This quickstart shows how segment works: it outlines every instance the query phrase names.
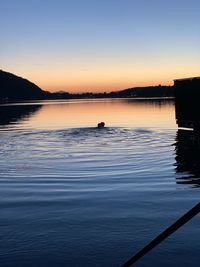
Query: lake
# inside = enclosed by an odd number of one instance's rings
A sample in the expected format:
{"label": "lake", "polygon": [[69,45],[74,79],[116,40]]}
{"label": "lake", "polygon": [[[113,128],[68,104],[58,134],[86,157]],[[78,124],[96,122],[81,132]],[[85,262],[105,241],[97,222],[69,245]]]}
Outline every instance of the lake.
{"label": "lake", "polygon": [[[43,101],[0,105],[0,267],[41,267],[76,266],[93,267],[98,266],[109,267],[120,266],[130,257],[199,201],[200,167],[199,150],[195,145],[190,146],[193,139],[192,132],[178,130],[175,119],[175,109],[173,100],[117,99],[101,99],[93,100]],[[196,216],[188,223],[142,258],[135,266],[141,267],[158,266],[190,266],[195,267],[199,266],[199,255],[200,217]],[[106,128],[96,129],[97,122],[106,122]]]}

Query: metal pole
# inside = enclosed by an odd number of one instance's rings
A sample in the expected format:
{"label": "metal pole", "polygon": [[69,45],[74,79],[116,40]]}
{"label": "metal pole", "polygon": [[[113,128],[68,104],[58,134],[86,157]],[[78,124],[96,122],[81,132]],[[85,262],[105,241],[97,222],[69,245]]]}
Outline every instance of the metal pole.
{"label": "metal pole", "polygon": [[132,265],[142,257],[156,246],[182,226],[189,221],[196,215],[200,212],[200,202],[196,205],[181,217],[174,223],[165,230],[149,243],[143,248],[139,251],[120,267],[128,267]]}

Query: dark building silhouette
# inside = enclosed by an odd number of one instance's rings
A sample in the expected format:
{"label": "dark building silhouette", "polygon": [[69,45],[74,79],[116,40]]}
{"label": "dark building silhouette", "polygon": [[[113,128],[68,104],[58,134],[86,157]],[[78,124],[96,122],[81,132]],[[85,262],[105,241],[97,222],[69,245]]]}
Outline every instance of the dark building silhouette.
{"label": "dark building silhouette", "polygon": [[200,129],[200,77],[192,77],[194,78],[181,79],[175,80],[174,83],[175,92],[176,120],[179,127],[187,128]]}
{"label": "dark building silhouette", "polygon": [[175,96],[176,120],[178,127],[184,129],[178,129],[176,137],[175,146],[175,150],[176,154],[175,158],[176,162],[176,172],[181,176],[177,180],[177,184],[191,184],[195,186],[200,186],[200,77],[195,77],[191,78],[174,80]]}

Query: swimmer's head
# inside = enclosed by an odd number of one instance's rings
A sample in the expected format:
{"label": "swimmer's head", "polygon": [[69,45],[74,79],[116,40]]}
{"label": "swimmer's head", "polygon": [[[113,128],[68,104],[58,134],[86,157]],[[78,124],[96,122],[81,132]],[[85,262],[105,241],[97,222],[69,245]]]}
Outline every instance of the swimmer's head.
{"label": "swimmer's head", "polygon": [[105,124],[104,122],[101,122],[97,124],[97,128],[104,128]]}

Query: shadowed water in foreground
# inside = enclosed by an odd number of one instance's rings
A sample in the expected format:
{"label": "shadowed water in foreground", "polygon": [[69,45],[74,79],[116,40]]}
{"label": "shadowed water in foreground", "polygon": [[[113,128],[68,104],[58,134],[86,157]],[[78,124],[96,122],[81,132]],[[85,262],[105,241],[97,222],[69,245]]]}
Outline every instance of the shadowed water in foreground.
{"label": "shadowed water in foreground", "polygon": [[[2,127],[0,133],[0,148],[0,207],[1,211],[0,230],[0,265],[7,267],[21,266],[119,266],[133,254],[196,203],[199,199],[199,189],[192,184],[188,183],[180,184],[180,179],[190,177],[193,170],[186,161],[180,161],[184,157],[180,151],[180,139],[174,120],[174,108],[173,103],[166,102],[159,105],[153,102],[144,103],[106,100],[98,102],[50,103],[44,104],[40,109],[19,121],[17,125],[10,129],[8,124]],[[199,266],[198,248],[199,242],[199,218],[198,216],[138,262],[137,266]],[[108,127],[101,129],[90,127],[103,119]],[[49,115],[52,119],[47,121],[46,110],[53,112]],[[80,119],[75,124],[72,115]],[[96,114],[91,114],[95,106],[97,110]],[[116,112],[124,115],[116,118]],[[102,117],[97,115],[100,108]],[[74,109],[79,115],[71,113]],[[84,122],[86,127],[81,127]]]}
{"label": "shadowed water in foreground", "polygon": [[184,184],[190,184],[194,186],[199,187],[200,185],[200,138],[199,133],[195,133],[194,131],[190,130],[178,130],[176,140],[175,147],[176,145],[176,169],[177,173],[179,173],[183,175],[177,179],[177,183]]}

